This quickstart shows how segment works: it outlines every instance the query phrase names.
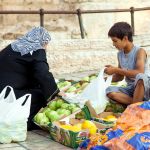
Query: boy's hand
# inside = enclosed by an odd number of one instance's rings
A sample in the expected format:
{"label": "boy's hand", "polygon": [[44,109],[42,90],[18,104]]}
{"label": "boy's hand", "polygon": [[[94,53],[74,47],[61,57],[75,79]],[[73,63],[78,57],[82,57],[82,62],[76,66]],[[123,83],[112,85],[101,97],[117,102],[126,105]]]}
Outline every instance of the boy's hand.
{"label": "boy's hand", "polygon": [[116,71],[115,72],[116,69],[117,68],[110,65],[106,65],[105,67],[106,67],[104,71],[106,74],[111,75],[115,73]]}

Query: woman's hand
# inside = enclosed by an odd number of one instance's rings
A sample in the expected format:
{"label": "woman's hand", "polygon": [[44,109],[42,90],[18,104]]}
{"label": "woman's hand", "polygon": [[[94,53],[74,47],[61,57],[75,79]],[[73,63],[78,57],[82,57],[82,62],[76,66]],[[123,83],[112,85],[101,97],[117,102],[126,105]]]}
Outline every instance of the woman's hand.
{"label": "woman's hand", "polygon": [[61,91],[57,94],[60,96],[65,97],[66,96],[65,92]]}

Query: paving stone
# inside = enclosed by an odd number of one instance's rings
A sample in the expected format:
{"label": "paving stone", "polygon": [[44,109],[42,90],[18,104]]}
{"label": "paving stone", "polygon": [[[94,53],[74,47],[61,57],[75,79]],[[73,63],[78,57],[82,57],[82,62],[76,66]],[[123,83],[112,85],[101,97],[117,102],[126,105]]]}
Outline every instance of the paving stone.
{"label": "paving stone", "polygon": [[9,147],[5,148],[0,148],[0,150],[28,150],[26,148],[20,147]]}
{"label": "paving stone", "polygon": [[[23,142],[20,142],[20,144],[29,143],[29,144],[32,143],[36,143],[50,140],[48,138],[48,137],[47,133],[46,135],[44,131],[40,130],[42,133],[43,131],[43,136],[30,131],[31,132],[28,132],[27,140]],[[45,136],[44,137],[44,135],[45,135]]]}
{"label": "paving stone", "polygon": [[11,143],[9,144],[0,144],[0,149],[11,148],[16,147],[20,146],[19,147],[21,146],[16,143]]}
{"label": "paving stone", "polygon": [[56,150],[62,149],[69,150],[72,148],[69,148],[52,140],[49,137],[49,133],[45,131],[41,130],[36,130],[32,131],[29,131],[28,133],[27,140],[24,142],[17,143],[21,146],[20,147],[24,148],[28,150],[43,150],[47,149]]}
{"label": "paving stone", "polygon": [[50,136],[48,131],[38,130],[33,130],[32,133],[35,133],[39,135],[44,136],[44,137],[49,139],[49,135]]}
{"label": "paving stone", "polygon": [[62,150],[66,149],[64,150],[69,150],[71,149],[67,147],[60,144],[56,142],[51,140],[52,139],[46,140],[39,142],[34,143],[32,142],[28,142],[28,141],[20,144],[28,149],[33,150],[47,150],[45,149],[55,150],[64,149]]}
{"label": "paving stone", "polygon": [[53,150],[71,150],[71,148],[65,146],[50,139],[49,137],[49,133],[42,130],[36,130],[32,131],[29,131],[28,134],[26,141],[22,142],[6,144],[0,144],[0,150],[44,150],[48,149]]}

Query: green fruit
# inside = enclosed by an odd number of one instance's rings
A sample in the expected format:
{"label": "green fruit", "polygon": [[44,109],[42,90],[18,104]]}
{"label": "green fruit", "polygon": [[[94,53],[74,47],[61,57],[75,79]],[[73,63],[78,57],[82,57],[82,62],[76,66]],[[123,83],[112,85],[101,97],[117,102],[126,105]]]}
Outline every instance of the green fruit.
{"label": "green fruit", "polygon": [[72,113],[75,112],[80,109],[79,107],[75,107],[72,109]]}
{"label": "green fruit", "polygon": [[57,109],[56,105],[56,101],[53,101],[49,103],[48,106],[51,110],[56,110]]}
{"label": "green fruit", "polygon": [[81,81],[85,81],[89,82],[90,80],[89,76],[82,78]]}
{"label": "green fruit", "polygon": [[58,115],[59,113],[60,115],[65,113],[66,109],[58,109],[57,111]]}
{"label": "green fruit", "polygon": [[51,112],[50,111],[49,117],[52,122],[54,121],[58,121],[60,119],[60,115],[55,111]]}
{"label": "green fruit", "polygon": [[55,111],[51,111],[50,113],[49,111],[48,117],[52,122],[55,121],[59,120],[60,118],[59,114]]}
{"label": "green fruit", "polygon": [[50,120],[51,116],[56,114],[57,112],[53,110],[49,111],[48,111],[46,115]]}
{"label": "green fruit", "polygon": [[67,116],[71,114],[71,113],[69,110],[65,110],[63,114]]}
{"label": "green fruit", "polygon": [[47,111],[51,111],[51,110],[48,106],[47,108],[43,108],[45,109],[41,112],[43,113],[46,113]]}
{"label": "green fruit", "polygon": [[56,102],[56,107],[58,108],[62,107],[60,106],[65,102],[61,99],[58,99]]}
{"label": "green fruit", "polygon": [[40,120],[45,117],[45,114],[43,113],[37,113],[35,117],[34,118],[35,122],[40,123]]}
{"label": "green fruit", "polygon": [[64,103],[61,105],[61,108],[66,109],[68,109],[69,105],[70,104]]}
{"label": "green fruit", "polygon": [[58,113],[58,115],[61,110],[61,108],[60,108],[55,111]]}
{"label": "green fruit", "polygon": [[72,86],[65,92],[69,93],[74,92],[76,89],[76,87]]}
{"label": "green fruit", "polygon": [[48,117],[44,116],[46,117],[43,117],[40,121],[40,125],[44,125],[49,123],[49,121]]}
{"label": "green fruit", "polygon": [[68,81],[65,81],[63,85],[65,86],[70,85],[72,84]]}
{"label": "green fruit", "polygon": [[48,110],[44,112],[47,117],[48,117],[49,112],[53,111],[49,108],[50,109],[46,109]]}
{"label": "green fruit", "polygon": [[76,107],[76,105],[74,104],[69,104],[68,109],[72,111],[72,109]]}
{"label": "green fruit", "polygon": [[73,86],[76,88],[80,88],[81,87],[80,83],[77,83]]}
{"label": "green fruit", "polygon": [[97,76],[93,75],[95,76],[92,76],[90,77],[90,81],[97,78]]}
{"label": "green fruit", "polygon": [[74,108],[76,107],[76,104],[72,104],[74,103],[68,105],[71,107]]}
{"label": "green fruit", "polygon": [[47,109],[48,108],[50,108],[46,106],[42,111],[43,114]]}
{"label": "green fruit", "polygon": [[68,81],[62,81],[57,84],[58,88],[63,88],[63,87],[71,85],[72,84]]}
{"label": "green fruit", "polygon": [[82,87],[86,87],[89,83],[88,82],[84,82],[82,85]]}
{"label": "green fruit", "polygon": [[61,118],[60,117],[57,113],[57,115],[51,117],[51,122],[56,121],[57,121]]}

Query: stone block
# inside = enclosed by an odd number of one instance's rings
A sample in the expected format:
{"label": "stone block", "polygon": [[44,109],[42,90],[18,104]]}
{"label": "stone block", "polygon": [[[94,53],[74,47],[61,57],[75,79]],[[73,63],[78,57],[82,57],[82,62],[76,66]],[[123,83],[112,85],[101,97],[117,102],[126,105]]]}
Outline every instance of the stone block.
{"label": "stone block", "polygon": [[71,3],[77,3],[79,1],[77,0],[64,0],[64,2]]}
{"label": "stone block", "polygon": [[21,5],[24,4],[24,0],[1,0],[0,3],[3,3],[3,5],[19,5],[17,4]]}
{"label": "stone block", "polygon": [[10,14],[9,15],[5,15],[5,17],[3,14],[3,20],[2,24],[5,26],[8,25],[6,26],[12,25],[12,21],[14,25],[15,24],[17,23],[17,15],[15,13],[14,15]]}
{"label": "stone block", "polygon": [[45,0],[46,3],[52,3],[52,0]]}
{"label": "stone block", "polygon": [[[113,47],[110,39],[105,39],[101,38],[103,39],[98,39],[92,40],[94,39],[88,39],[62,40],[52,40],[49,45],[46,52],[47,52],[47,60],[51,69],[51,71],[55,74],[60,75],[65,73],[69,73],[73,74],[75,72],[85,71],[94,70],[99,70],[106,65],[109,64],[116,66],[117,66],[117,53],[118,51]],[[134,41],[135,45],[137,45],[141,46],[147,51],[148,55],[149,58],[150,54],[150,45],[148,44],[150,41],[149,35],[143,35],[141,36],[136,36],[134,37]],[[0,43],[1,49],[7,45],[7,44],[12,42],[12,40],[0,40]]]}

